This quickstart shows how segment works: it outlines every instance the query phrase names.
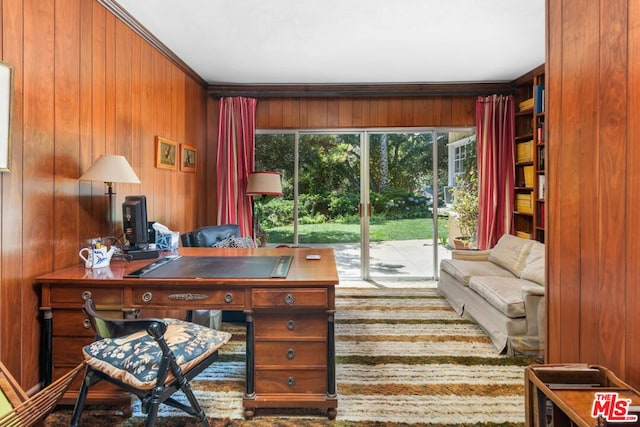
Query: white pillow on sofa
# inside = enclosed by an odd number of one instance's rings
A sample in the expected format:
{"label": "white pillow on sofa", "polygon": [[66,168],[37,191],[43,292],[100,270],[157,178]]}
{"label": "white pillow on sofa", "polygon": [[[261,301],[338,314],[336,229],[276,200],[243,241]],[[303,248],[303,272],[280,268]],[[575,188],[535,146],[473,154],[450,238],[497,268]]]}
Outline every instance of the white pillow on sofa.
{"label": "white pillow on sofa", "polygon": [[524,267],[533,241],[506,234],[500,238],[495,247],[491,249],[488,260],[489,261],[502,267],[508,270],[519,278]]}

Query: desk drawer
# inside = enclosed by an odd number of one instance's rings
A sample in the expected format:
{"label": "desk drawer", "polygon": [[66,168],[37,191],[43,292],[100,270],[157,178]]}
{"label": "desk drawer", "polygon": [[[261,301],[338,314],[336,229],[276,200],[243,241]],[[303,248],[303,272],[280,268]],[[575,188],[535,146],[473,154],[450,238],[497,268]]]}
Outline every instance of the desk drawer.
{"label": "desk drawer", "polygon": [[[76,310],[55,310],[52,321],[53,325],[53,336],[56,337],[66,336],[73,337],[87,337],[91,342],[96,334],[89,321],[79,308]],[[105,311],[99,310],[100,314],[106,317],[118,319],[124,318],[122,311]]]}
{"label": "desk drawer", "polygon": [[154,288],[146,287],[138,289],[133,289],[132,301],[134,307],[155,306],[159,304],[162,308],[178,308],[191,309],[196,308],[200,309],[213,308],[224,310],[240,310],[244,309],[245,303],[245,292],[241,289],[207,289],[189,288],[179,286],[170,289],[164,288]]}
{"label": "desk drawer", "polygon": [[260,370],[260,365],[277,365],[282,368],[301,365],[320,367],[326,367],[327,353],[325,342],[278,342],[260,341],[256,342],[255,359],[256,368]]}
{"label": "desk drawer", "polygon": [[277,313],[271,312],[259,312],[255,314],[255,338],[284,339],[308,338],[310,337],[326,339],[327,335],[327,315],[323,312],[302,312],[291,310]]}
{"label": "desk drawer", "polygon": [[122,289],[111,287],[104,288],[93,286],[86,288],[79,286],[56,286],[50,288],[50,302],[52,305],[61,304],[75,304],[80,309],[86,299],[92,298],[99,309],[101,305],[114,305],[121,306],[123,302],[123,293]]}
{"label": "desk drawer", "polygon": [[324,308],[328,306],[327,301],[328,300],[327,289],[285,288],[278,288],[276,289],[254,289],[252,292],[252,306],[255,308],[280,308],[287,307]]}
{"label": "desk drawer", "polygon": [[320,394],[326,393],[327,382],[326,379],[326,370],[322,369],[318,370],[313,369],[303,370],[288,369],[286,370],[262,370],[258,369],[255,374],[256,382],[256,393],[281,393]]}
{"label": "desk drawer", "polygon": [[74,366],[80,363],[84,357],[82,351],[83,347],[93,342],[93,339],[67,337],[53,337],[53,366]]}

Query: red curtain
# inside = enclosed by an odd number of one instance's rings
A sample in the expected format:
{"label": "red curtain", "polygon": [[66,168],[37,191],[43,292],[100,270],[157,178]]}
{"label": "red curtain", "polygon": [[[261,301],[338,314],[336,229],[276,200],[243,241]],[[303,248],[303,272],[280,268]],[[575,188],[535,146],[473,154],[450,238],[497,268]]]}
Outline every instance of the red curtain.
{"label": "red curtain", "polygon": [[245,193],[246,186],[249,174],[254,168],[254,144],[256,99],[240,97],[229,97],[220,99],[217,163],[217,218],[218,224],[238,224],[241,236],[253,236],[252,228],[253,216],[250,198]]}
{"label": "red curtain", "polygon": [[478,163],[478,194],[479,212],[477,242],[478,249],[492,249],[503,234],[511,234],[513,227],[514,188],[515,174],[514,136],[515,130],[514,101],[513,96],[492,95],[488,97],[478,97],[476,104],[476,112]]}

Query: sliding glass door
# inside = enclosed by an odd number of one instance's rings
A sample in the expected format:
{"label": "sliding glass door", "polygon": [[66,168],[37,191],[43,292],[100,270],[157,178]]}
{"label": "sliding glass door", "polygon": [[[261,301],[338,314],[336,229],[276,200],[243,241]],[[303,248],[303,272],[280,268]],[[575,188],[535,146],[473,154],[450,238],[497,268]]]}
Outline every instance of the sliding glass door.
{"label": "sliding glass door", "polygon": [[472,130],[450,131],[432,129],[404,130],[391,129],[382,131],[299,131],[288,133],[256,132],[256,170],[279,170],[283,177],[283,196],[260,202],[260,226],[268,232],[269,245],[316,246],[330,246],[334,248],[341,279],[364,279],[389,278],[428,279],[436,277],[440,258],[448,255],[448,231],[449,219],[447,190],[455,179],[451,164],[455,151],[451,144],[472,134]]}

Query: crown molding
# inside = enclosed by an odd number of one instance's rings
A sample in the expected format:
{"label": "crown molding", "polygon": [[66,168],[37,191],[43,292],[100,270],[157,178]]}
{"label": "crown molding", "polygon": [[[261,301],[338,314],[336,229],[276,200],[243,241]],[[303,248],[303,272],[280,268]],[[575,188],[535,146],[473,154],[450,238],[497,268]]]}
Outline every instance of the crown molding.
{"label": "crown molding", "polygon": [[211,84],[208,89],[209,95],[217,97],[246,96],[251,97],[294,97],[359,97],[426,96],[479,96],[493,94],[512,94],[514,89],[510,82],[502,83],[418,84],[327,84],[305,85],[260,85],[226,84]]}

